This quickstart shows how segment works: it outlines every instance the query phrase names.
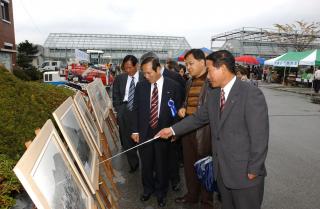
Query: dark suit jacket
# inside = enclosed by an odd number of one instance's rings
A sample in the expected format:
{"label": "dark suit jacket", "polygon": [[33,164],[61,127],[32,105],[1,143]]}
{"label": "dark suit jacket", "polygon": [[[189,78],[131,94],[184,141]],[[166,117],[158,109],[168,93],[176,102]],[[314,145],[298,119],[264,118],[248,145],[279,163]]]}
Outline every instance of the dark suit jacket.
{"label": "dark suit jacket", "polygon": [[[132,133],[139,133],[140,137],[140,142],[147,140],[147,137],[150,119],[150,105],[151,85],[147,80],[139,82],[136,87],[134,100],[132,122],[133,126],[132,129]],[[157,131],[169,126],[173,125],[177,120],[177,114],[174,118],[171,114],[170,108],[168,106],[168,102],[171,98],[174,102],[177,110],[181,107],[181,97],[179,88],[178,84],[174,81],[168,78],[164,77],[164,81],[163,85],[161,101],[160,108],[160,112],[158,122],[158,129]]]}
{"label": "dark suit jacket", "polygon": [[[176,124],[172,127],[176,135],[180,135],[200,127],[205,124],[209,123],[212,131],[213,155],[215,171],[215,178],[220,171],[224,183],[228,188],[237,189],[247,188],[256,185],[261,182],[266,174],[265,163],[268,148],[269,130],[269,122],[267,105],[263,94],[260,89],[247,83],[237,79],[232,88],[227,99],[223,113],[220,118],[220,88],[209,88],[207,92],[207,100],[199,109],[196,113]],[[250,181],[247,177],[247,173],[257,174],[258,177]]]}
{"label": "dark suit jacket", "polygon": [[179,73],[169,70],[165,68],[164,67],[163,76],[166,77],[167,77],[173,80],[179,84],[180,88],[180,90],[182,101],[185,99],[185,94],[186,82],[184,78],[183,80],[183,78]]}
{"label": "dark suit jacket", "polygon": [[[115,107],[116,112],[120,113],[121,111],[121,105],[123,104],[123,100],[125,95],[126,83],[127,83],[128,75],[127,73],[123,73],[117,76],[116,76],[115,80],[113,84],[112,97],[113,103],[114,109]],[[141,81],[145,80],[144,76],[142,72],[139,72],[139,81]]]}

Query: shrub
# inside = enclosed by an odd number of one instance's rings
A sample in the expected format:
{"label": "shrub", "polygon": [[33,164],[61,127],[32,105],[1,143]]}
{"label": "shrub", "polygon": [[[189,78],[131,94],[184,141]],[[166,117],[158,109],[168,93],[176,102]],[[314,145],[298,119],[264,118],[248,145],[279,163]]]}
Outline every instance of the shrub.
{"label": "shrub", "polygon": [[0,154],[0,204],[0,208],[2,209],[8,208],[13,205],[14,205],[15,201],[11,194],[14,192],[18,192],[21,188],[21,186],[18,180],[15,175],[12,174],[12,170],[14,167],[16,163],[16,161],[8,158],[9,157],[3,154]]}
{"label": "shrub", "polygon": [[[0,67],[0,138],[0,153],[3,158],[7,160],[8,166],[0,166],[0,174],[5,173],[9,175],[5,179],[14,179],[14,175],[11,169],[12,162],[15,164],[22,155],[25,149],[24,144],[26,141],[31,140],[35,137],[34,131],[37,127],[41,128],[48,118],[53,119],[52,113],[65,99],[74,93],[70,90],[38,82],[22,81],[6,70]],[[11,191],[8,191],[4,194],[0,193],[0,200],[6,200],[8,204],[13,204],[10,198],[10,193],[16,191],[16,187],[13,187]],[[0,182],[0,189],[4,186],[5,181]],[[3,203],[0,202],[1,208]]]}
{"label": "shrub", "polygon": [[19,67],[15,67],[13,70],[13,74],[18,78],[25,81],[34,81],[42,79],[42,73],[37,70],[37,69],[33,67],[29,69],[23,69]]}

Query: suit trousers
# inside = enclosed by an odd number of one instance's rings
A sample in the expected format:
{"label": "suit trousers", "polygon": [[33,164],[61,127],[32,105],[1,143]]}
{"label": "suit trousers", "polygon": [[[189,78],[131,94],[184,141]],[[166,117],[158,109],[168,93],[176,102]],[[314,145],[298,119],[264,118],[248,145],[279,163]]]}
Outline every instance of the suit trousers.
{"label": "suit trousers", "polygon": [[318,93],[320,88],[320,80],[316,79],[314,81],[314,89],[316,93]]}
{"label": "suit trousers", "polygon": [[[142,181],[144,192],[144,194],[150,194],[154,192],[158,198],[165,197],[168,189],[169,179],[169,167],[168,165],[170,157],[169,153],[170,151],[170,141],[158,139],[154,141],[143,146],[139,148],[139,152],[141,160],[142,166]],[[152,138],[157,132],[149,128],[148,137]]]}
{"label": "suit trousers", "polygon": [[186,195],[187,198],[192,201],[198,201],[200,197],[201,202],[202,201],[212,201],[213,197],[213,194],[206,191],[206,190],[201,184],[197,177],[195,170],[194,165],[195,162],[201,158],[198,155],[197,150],[196,131],[194,131],[187,134],[182,137],[183,154],[184,164],[184,170],[187,189],[188,191]]}
{"label": "suit trousers", "polygon": [[224,184],[221,175],[220,171],[218,171],[217,182],[219,191],[220,191],[222,203],[222,209],[261,209],[261,205],[263,200],[264,188],[264,178],[261,182],[261,183],[255,186],[247,188],[241,189],[235,189],[227,188]]}
{"label": "suit trousers", "polygon": [[179,144],[176,140],[175,142],[170,143],[170,179],[172,186],[175,185],[176,185],[180,182],[179,165]]}
{"label": "suit trousers", "polygon": [[[131,138],[131,121],[129,120],[131,112],[127,108],[126,104],[122,104],[119,110],[117,117],[119,128],[120,138],[123,149],[128,149],[136,145],[136,144]],[[135,168],[139,163],[139,158],[137,153],[137,149],[134,149],[126,153],[127,158],[129,165],[131,168]]]}

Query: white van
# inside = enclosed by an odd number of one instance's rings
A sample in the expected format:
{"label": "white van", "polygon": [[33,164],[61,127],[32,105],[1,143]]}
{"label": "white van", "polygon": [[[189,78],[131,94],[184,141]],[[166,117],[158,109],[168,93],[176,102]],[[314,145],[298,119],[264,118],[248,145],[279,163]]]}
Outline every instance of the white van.
{"label": "white van", "polygon": [[64,67],[62,62],[60,61],[46,61],[44,62],[43,62],[41,66],[37,69],[41,72],[48,71],[59,71],[61,67],[62,68]]}

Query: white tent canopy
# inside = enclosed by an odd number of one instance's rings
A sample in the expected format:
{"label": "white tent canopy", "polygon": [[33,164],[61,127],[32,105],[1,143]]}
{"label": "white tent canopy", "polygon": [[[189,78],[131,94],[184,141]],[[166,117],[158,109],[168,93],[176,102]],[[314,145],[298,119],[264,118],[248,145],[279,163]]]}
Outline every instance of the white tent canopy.
{"label": "white tent canopy", "polygon": [[287,54],[282,54],[284,55],[281,55],[277,57],[267,60],[264,62],[264,65],[269,65],[273,66],[277,60],[284,56],[285,55]]}
{"label": "white tent canopy", "polygon": [[317,60],[317,55],[320,56],[318,55],[319,51],[318,49],[316,50],[314,50],[311,54],[304,58],[305,59],[300,60],[299,65],[315,65]]}

